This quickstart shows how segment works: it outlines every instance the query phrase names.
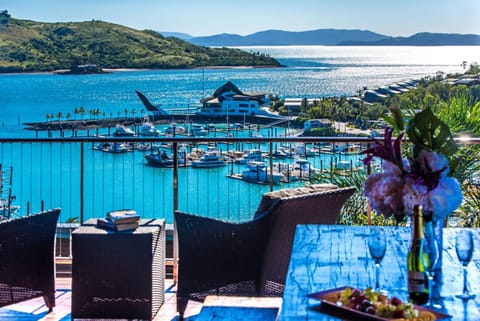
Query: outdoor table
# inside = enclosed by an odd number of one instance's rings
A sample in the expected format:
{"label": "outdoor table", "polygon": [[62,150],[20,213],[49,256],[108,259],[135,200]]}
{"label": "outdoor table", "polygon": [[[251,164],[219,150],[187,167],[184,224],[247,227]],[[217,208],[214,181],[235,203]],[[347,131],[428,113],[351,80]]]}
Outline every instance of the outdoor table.
{"label": "outdoor table", "polygon": [[164,302],[165,254],[165,219],[140,219],[139,227],[134,230],[119,232],[107,230],[95,226],[96,219],[91,219],[81,226],[72,233],[72,304],[71,315],[72,319],[92,319],[97,318],[106,319],[133,319],[152,320]]}
{"label": "outdoor table", "polygon": [[[326,309],[319,301],[306,297],[312,293],[347,286],[363,289],[375,286],[375,273],[373,260],[370,256],[367,244],[368,226],[318,225],[298,225],[296,231],[285,287],[279,321],[302,320],[355,320],[355,317],[335,308]],[[443,259],[441,277],[437,290],[439,294],[438,301],[442,306],[441,312],[451,315],[453,320],[480,320],[480,231],[473,228],[475,248],[472,260],[468,266],[468,278],[471,292],[476,294],[475,300],[465,301],[455,298],[455,294],[462,291],[463,283],[463,271],[455,252],[455,236],[460,229],[454,228],[443,228]],[[383,227],[387,237],[387,251],[381,264],[380,277],[380,287],[388,291],[389,296],[396,296],[403,300],[408,300],[407,279],[407,257],[412,231],[407,227]]]}

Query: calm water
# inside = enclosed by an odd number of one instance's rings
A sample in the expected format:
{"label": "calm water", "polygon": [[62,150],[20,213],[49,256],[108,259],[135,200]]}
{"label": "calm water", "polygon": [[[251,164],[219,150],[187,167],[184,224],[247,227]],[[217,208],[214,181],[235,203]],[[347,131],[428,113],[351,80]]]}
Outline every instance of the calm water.
{"label": "calm water", "polygon": [[[156,104],[181,105],[196,103],[205,95],[209,95],[227,81],[231,81],[242,90],[267,92],[284,97],[311,97],[352,95],[365,86],[372,88],[408,79],[433,75],[439,71],[447,73],[462,72],[461,61],[479,62],[479,47],[352,47],[295,46],[291,47],[263,47],[243,48],[248,51],[261,51],[277,58],[287,68],[261,69],[246,68],[119,72],[101,75],[71,76],[47,74],[20,74],[0,75],[0,137],[33,137],[34,133],[25,131],[20,123],[46,120],[46,114],[70,113],[72,118],[74,108],[82,106],[87,110],[99,109],[108,116],[125,115],[125,110],[135,110],[138,116],[144,108],[133,90],[137,89],[143,92]],[[106,154],[88,149],[86,153],[85,217],[102,216],[107,210],[130,207],[148,217],[166,217],[171,222],[172,203],[171,186],[171,170],[146,167],[142,153],[138,152],[121,155]],[[79,187],[78,166],[79,146],[72,146],[4,145],[0,149],[0,161],[5,168],[14,167],[13,193],[17,198],[16,202],[24,212],[29,201],[31,211],[39,210],[42,200],[46,207],[62,207],[62,219],[79,215]],[[269,187],[224,178],[233,169],[225,167],[220,169],[197,170],[189,168],[181,170],[179,186],[181,190],[180,210],[233,219],[247,219],[258,205],[259,195]],[[315,159],[314,166],[320,167],[320,159]]]}

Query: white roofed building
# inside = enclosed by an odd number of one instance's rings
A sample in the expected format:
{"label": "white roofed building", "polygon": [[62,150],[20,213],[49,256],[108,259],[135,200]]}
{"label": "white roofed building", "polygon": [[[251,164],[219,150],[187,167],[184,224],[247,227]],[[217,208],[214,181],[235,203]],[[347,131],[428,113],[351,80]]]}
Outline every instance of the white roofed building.
{"label": "white roofed building", "polygon": [[232,82],[228,81],[214,92],[213,96],[206,97],[201,100],[202,105],[201,110],[197,113],[198,115],[215,116],[227,115],[236,116],[241,116],[245,115],[249,116],[260,115],[274,117],[282,117],[277,114],[269,110],[270,100],[267,93],[253,92],[244,92],[239,90]]}

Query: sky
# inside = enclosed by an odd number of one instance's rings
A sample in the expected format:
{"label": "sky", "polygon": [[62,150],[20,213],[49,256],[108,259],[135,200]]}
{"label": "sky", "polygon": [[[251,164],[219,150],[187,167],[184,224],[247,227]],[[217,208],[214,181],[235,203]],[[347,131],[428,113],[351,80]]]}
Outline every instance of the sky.
{"label": "sky", "polygon": [[357,29],[368,30],[390,36],[409,36],[419,32],[457,33],[468,34],[480,34],[480,0],[404,0],[400,1],[382,0],[225,0],[42,0],[0,0],[0,10],[7,10],[15,18],[47,22],[88,21],[93,19],[116,23],[141,30],[148,29],[163,32],[180,32],[195,36],[204,36],[223,33],[246,35],[261,31],[274,29],[290,31],[301,31],[327,28],[342,29]]}

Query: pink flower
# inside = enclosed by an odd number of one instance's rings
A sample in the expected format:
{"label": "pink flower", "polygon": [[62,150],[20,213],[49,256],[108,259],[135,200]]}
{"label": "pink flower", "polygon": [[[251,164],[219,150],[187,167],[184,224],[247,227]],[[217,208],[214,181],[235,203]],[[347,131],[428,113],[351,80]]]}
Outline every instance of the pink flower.
{"label": "pink flower", "polygon": [[448,160],[445,155],[424,149],[419,151],[415,158],[411,156],[402,158],[400,153],[402,134],[396,140],[392,140],[392,130],[388,129],[385,133],[384,144],[376,141],[374,147],[366,150],[367,156],[364,161],[367,165],[375,156],[383,159],[382,168],[383,172],[371,175],[365,180],[363,187],[364,195],[369,199],[371,207],[377,212],[387,217],[394,215],[399,222],[405,215],[412,215],[414,206],[421,205],[426,216],[434,215],[435,218],[444,219],[461,204],[463,198],[460,184],[455,178],[447,176],[449,172]]}

